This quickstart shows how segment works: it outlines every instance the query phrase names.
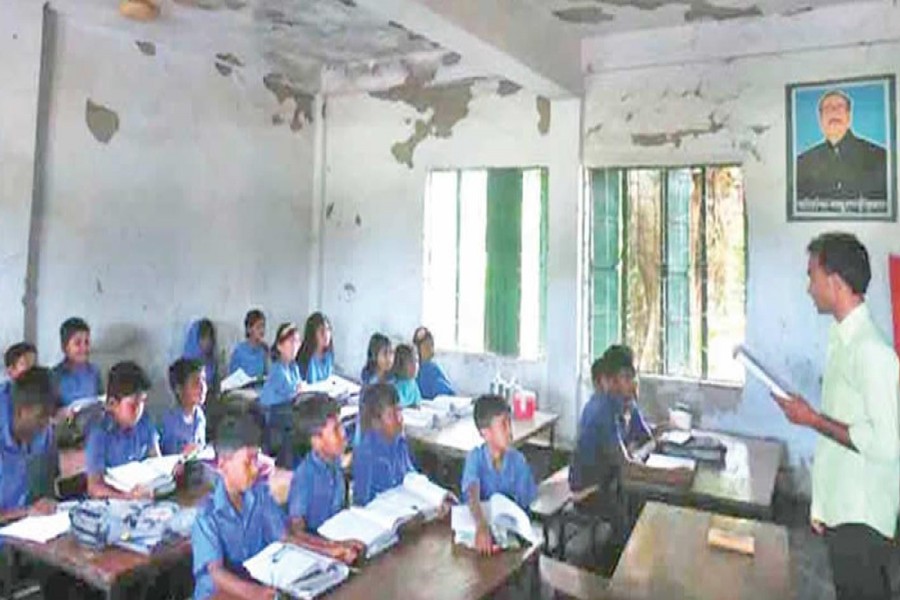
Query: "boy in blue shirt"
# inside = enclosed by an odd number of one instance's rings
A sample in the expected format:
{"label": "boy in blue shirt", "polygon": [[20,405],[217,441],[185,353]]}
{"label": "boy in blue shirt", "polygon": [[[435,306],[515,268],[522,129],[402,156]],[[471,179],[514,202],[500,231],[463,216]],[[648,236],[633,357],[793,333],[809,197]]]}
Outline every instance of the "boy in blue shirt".
{"label": "boy in blue shirt", "polygon": [[107,468],[160,455],[158,435],[144,409],[150,382],[143,370],[135,363],[127,361],[113,365],[108,374],[108,391],[104,415],[89,429],[85,450],[86,468],[88,479],[88,494],[95,498],[137,498],[152,499],[152,490],[137,488],[129,494],[124,494],[107,485],[102,478]]}
{"label": "boy in blue shirt", "polygon": [[50,371],[41,367],[34,367],[19,376],[12,386],[10,419],[0,424],[0,522],[8,522],[32,514],[51,514],[55,509],[55,503],[50,499],[53,494],[53,485],[58,472],[58,457],[50,420],[55,409],[56,403]]}
{"label": "boy in blue shirt", "polygon": [[422,397],[429,400],[441,395],[455,396],[455,391],[452,385],[439,365],[433,361],[435,352],[433,334],[423,325],[414,331],[413,342],[417,349],[420,361],[418,373],[416,378]]}
{"label": "boy in blue shirt", "polygon": [[288,512],[292,533],[309,548],[352,563],[365,548],[360,542],[330,542],[308,533],[314,532],[326,521],[345,507],[345,482],[341,461],[346,444],[343,427],[339,419],[339,404],[325,395],[318,394],[303,402],[296,413],[301,427],[309,436],[311,449],[295,471],[292,478],[288,500]]}
{"label": "boy in blue shirt", "polygon": [[354,450],[352,470],[353,476],[353,504],[361,506],[367,504],[378,494],[401,484],[407,473],[416,471],[410,455],[407,441],[403,433],[403,421],[397,392],[392,384],[378,383],[365,388],[361,400],[361,419],[362,431],[361,440]]}
{"label": "boy in blue shirt", "polygon": [[244,322],[246,339],[235,346],[229,364],[229,374],[241,369],[249,376],[255,378],[263,378],[268,373],[269,357],[269,350],[265,342],[266,322],[264,314],[259,309],[252,309],[246,314]]}
{"label": "boy in blue shirt", "polygon": [[486,443],[470,451],[465,462],[461,485],[463,498],[468,504],[477,524],[476,539],[476,549],[483,554],[491,554],[495,549],[489,526],[481,508],[481,502],[489,499],[493,494],[498,493],[508,497],[526,511],[537,494],[537,487],[531,470],[523,454],[511,445],[512,438],[509,406],[501,396],[485,395],[476,400],[474,408],[474,422]]}
{"label": "boy in blue shirt", "polygon": [[163,414],[160,440],[161,450],[164,455],[179,454],[189,455],[196,450],[202,449],[206,444],[206,419],[203,407],[207,394],[206,373],[203,362],[197,359],[180,358],[169,367],[169,383],[178,405],[170,408]]}
{"label": "boy in blue shirt", "polygon": [[5,374],[7,378],[0,383],[0,424],[7,423],[11,416],[12,407],[11,392],[13,384],[18,378],[33,367],[36,361],[36,348],[28,342],[20,342],[9,347],[4,354]]}
{"label": "boy in blue shirt", "polygon": [[91,334],[89,325],[82,319],[75,316],[64,321],[60,328],[60,340],[64,359],[52,369],[60,402],[64,409],[75,401],[81,399],[99,396],[103,394],[100,372],[98,368],[90,362]]}

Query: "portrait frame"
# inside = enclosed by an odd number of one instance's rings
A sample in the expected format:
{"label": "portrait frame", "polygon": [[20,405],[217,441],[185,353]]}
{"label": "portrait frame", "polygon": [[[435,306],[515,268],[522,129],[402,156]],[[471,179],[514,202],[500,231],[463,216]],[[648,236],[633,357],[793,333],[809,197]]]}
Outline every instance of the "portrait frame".
{"label": "portrait frame", "polygon": [[[788,84],[785,88],[787,155],[786,215],[788,221],[897,221],[897,186],[896,83],[894,74],[879,75]],[[841,188],[843,181],[838,181],[835,188],[830,188],[831,181],[817,181],[815,173],[828,172],[828,178],[839,170],[812,169],[808,166],[823,155],[826,139],[820,119],[820,103],[827,96],[835,96],[835,91],[850,98],[849,133],[855,147],[847,150],[874,148],[867,156],[884,156],[884,165],[879,159],[863,163],[879,165],[877,169],[865,170],[848,168],[847,188]],[[843,189],[844,193],[835,191],[833,196],[823,189]],[[871,173],[881,173],[882,168],[885,176],[872,177]],[[854,191],[858,188],[877,191]]]}

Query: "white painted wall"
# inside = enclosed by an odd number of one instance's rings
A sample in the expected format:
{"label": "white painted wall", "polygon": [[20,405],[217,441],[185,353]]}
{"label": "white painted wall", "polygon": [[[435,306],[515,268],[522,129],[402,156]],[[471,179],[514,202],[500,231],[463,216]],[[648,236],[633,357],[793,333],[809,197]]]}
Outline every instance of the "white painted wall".
{"label": "white painted wall", "polygon": [[[804,14],[793,18],[774,17],[748,23],[711,23],[665,31],[601,37],[585,44],[586,67],[595,74],[589,78],[585,112],[584,162],[589,166],[680,165],[737,161],[744,167],[749,226],[749,268],[747,318],[747,342],[817,404],[830,320],[817,316],[806,291],[806,243],[820,232],[838,229],[855,232],[868,247],[873,263],[873,279],[868,298],[875,320],[888,337],[891,331],[887,279],[887,253],[900,251],[900,226],[896,223],[786,223],[786,183],[785,84],[898,72],[900,65],[900,9],[861,3]],[[671,386],[644,386],[673,399],[681,395],[699,405],[705,425],[787,440],[790,459],[799,469],[794,480],[803,489],[816,437],[810,432],[789,425],[761,387],[751,381],[739,402],[728,401],[727,393],[699,394],[688,386],[674,393]],[[672,143],[649,147],[634,144],[631,135],[709,127],[711,117],[724,125],[718,132],[685,138],[679,148]]]}
{"label": "white painted wall", "polygon": [[[150,370],[156,385],[155,398],[165,397],[164,375],[167,364],[179,355],[189,321],[206,315],[217,324],[221,349],[228,349],[242,336],[245,310],[259,305],[269,315],[270,335],[281,319],[303,320],[308,304],[310,203],[312,195],[313,125],[293,133],[289,127],[293,103],[280,106],[262,83],[263,74],[240,68],[226,78],[215,69],[213,55],[183,54],[158,45],[155,57],[142,54],[132,39],[108,30],[97,30],[60,18],[53,65],[45,170],[46,184],[39,245],[37,304],[37,340],[42,361],[50,363],[60,359],[58,325],[69,315],[82,315],[93,326],[94,358],[104,369],[121,358],[135,359]],[[85,123],[85,106],[88,98],[117,112],[121,127],[107,145],[96,141]],[[271,115],[287,111],[286,123],[274,126]]]}
{"label": "white painted wall", "polygon": [[580,106],[579,100],[554,101],[550,129],[546,136],[539,134],[535,95],[523,91],[505,98],[495,95],[496,81],[476,86],[468,115],[455,126],[449,139],[429,138],[418,146],[412,169],[395,161],[391,153],[391,145],[409,137],[413,119],[423,118],[407,105],[361,95],[330,97],[327,105],[324,203],[323,248],[322,309],[332,318],[338,363],[350,373],[357,374],[365,362],[366,345],[372,332],[381,331],[395,339],[408,342],[422,317],[423,277],[423,205],[427,171],[433,168],[516,167],[541,165],[549,167],[549,271],[547,359],[535,362],[522,362],[494,357],[440,353],[438,359],[463,392],[482,393],[498,369],[539,391],[542,403],[564,413],[564,428],[571,436],[576,393],[577,285],[577,235],[578,231]]}

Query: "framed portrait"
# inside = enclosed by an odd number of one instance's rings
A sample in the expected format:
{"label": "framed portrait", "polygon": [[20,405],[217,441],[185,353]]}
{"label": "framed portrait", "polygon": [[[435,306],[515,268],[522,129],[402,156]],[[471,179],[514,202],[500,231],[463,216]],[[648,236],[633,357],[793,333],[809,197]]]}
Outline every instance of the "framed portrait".
{"label": "framed portrait", "polygon": [[791,84],[786,87],[787,141],[787,221],[822,220],[867,221],[897,221],[896,134],[895,77],[886,75],[823,82]]}

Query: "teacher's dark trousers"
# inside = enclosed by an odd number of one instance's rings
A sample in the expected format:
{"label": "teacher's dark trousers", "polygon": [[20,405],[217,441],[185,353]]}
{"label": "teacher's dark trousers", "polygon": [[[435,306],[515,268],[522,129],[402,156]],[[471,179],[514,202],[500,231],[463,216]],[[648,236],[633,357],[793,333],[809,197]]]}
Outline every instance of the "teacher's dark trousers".
{"label": "teacher's dark trousers", "polygon": [[858,524],[846,524],[827,529],[825,535],[833,577],[837,600],[890,600],[890,587],[888,575],[888,567],[891,554],[891,545],[889,540],[876,530],[866,525]]}

